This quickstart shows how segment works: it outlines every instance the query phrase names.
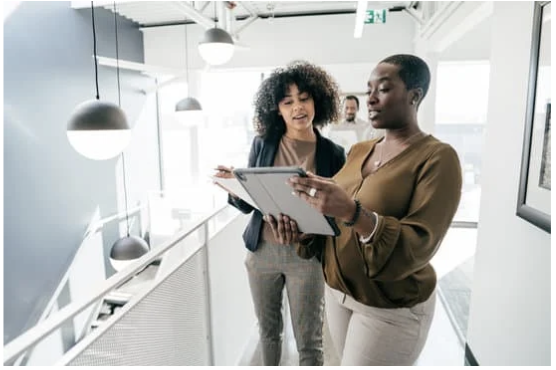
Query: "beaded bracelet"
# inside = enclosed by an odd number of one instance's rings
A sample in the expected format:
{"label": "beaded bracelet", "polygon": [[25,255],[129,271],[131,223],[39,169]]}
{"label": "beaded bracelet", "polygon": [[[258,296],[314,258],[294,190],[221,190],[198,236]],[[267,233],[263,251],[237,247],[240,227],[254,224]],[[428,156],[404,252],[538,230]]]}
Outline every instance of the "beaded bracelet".
{"label": "beaded bracelet", "polygon": [[351,220],[347,222],[343,222],[343,225],[347,227],[353,227],[358,220],[359,217],[361,212],[361,203],[356,199],[354,199],[354,200],[356,207],[354,214]]}

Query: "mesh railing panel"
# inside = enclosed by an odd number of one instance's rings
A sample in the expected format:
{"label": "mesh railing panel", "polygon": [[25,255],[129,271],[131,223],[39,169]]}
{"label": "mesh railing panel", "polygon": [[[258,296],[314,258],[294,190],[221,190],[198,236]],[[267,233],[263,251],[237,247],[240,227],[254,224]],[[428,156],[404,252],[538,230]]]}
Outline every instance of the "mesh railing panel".
{"label": "mesh railing panel", "polygon": [[112,366],[123,365],[210,365],[209,332],[207,321],[208,310],[206,288],[205,257],[206,249],[202,248],[165,278],[157,283],[148,294],[137,301],[127,303],[121,317],[106,330],[96,337],[94,332],[90,334],[94,339],[71,360],[68,365]]}

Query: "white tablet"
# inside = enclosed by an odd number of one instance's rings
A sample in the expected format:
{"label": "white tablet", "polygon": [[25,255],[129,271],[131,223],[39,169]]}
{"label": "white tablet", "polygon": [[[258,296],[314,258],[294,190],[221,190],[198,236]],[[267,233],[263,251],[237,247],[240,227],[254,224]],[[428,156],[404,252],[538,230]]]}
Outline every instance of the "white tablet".
{"label": "white tablet", "polygon": [[325,216],[294,194],[291,186],[287,184],[287,180],[293,176],[306,176],[305,172],[302,168],[296,167],[256,167],[252,168],[242,168],[234,169],[233,173],[238,180],[263,214],[270,214],[276,218],[280,213],[288,216],[297,222],[298,227],[300,231],[309,234],[315,234],[337,236],[340,232],[333,218]]}

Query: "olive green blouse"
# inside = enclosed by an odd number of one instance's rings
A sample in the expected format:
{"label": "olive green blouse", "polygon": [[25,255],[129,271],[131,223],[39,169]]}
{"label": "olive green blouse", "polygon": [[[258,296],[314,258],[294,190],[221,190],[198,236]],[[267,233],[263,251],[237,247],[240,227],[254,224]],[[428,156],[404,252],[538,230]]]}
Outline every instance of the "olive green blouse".
{"label": "olive green blouse", "polygon": [[365,160],[372,152],[379,139],[358,143],[352,147],[345,165],[334,177],[335,181],[362,204],[366,210],[377,212],[379,217],[376,231],[369,244],[362,244],[357,233],[351,228],[339,224],[342,233],[336,238],[327,238],[322,262],[326,281],[329,286],[350,295],[360,302],[370,306],[386,308],[411,307],[428,299],[436,285],[436,274],[430,263],[450,225],[458,206],[461,194],[462,176],[458,156],[451,146],[427,135],[412,144],[376,171],[364,178],[361,173]]}

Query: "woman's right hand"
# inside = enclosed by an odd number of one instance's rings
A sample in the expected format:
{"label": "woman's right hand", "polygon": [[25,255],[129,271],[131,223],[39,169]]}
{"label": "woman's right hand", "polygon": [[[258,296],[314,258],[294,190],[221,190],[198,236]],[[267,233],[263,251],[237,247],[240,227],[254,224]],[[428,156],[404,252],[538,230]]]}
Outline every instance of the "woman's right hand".
{"label": "woman's right hand", "polygon": [[293,188],[295,194],[321,213],[345,221],[350,221],[355,211],[355,204],[351,196],[332,179],[318,176],[307,171],[307,177],[294,176],[288,180],[289,185]]}

